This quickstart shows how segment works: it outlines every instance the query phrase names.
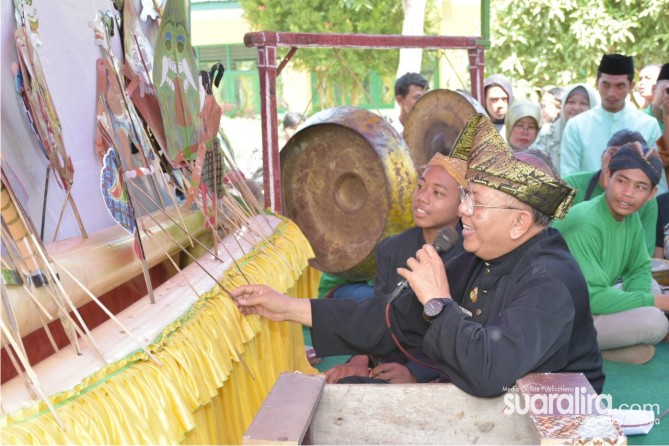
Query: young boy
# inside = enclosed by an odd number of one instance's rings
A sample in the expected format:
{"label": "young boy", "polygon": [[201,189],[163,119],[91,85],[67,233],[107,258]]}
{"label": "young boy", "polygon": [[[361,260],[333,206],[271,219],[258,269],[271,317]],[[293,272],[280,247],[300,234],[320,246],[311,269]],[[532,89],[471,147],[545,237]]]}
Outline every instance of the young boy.
{"label": "young boy", "polygon": [[[460,202],[460,186],[464,184],[464,172],[459,172],[451,159],[437,152],[423,171],[413,196],[412,203],[415,227],[383,240],[376,249],[376,258],[377,272],[374,278],[373,298],[386,299],[395,289],[402,278],[397,272],[397,267],[404,267],[408,259],[414,256],[423,245],[433,243],[438,232],[442,228],[448,226],[461,232],[458,213]],[[328,383],[335,383],[346,377],[373,378],[365,382],[378,382],[376,380],[393,383],[428,382],[438,378],[439,371],[420,349],[410,349],[410,354],[419,360],[417,362],[399,352],[381,358],[381,363],[370,369],[368,355],[355,355],[347,363],[335,366],[325,372]],[[444,261],[454,257],[463,251],[461,237],[452,249],[442,254]],[[347,382],[358,382],[362,380],[348,380]]]}
{"label": "young boy", "polygon": [[[656,151],[645,149],[637,142],[626,144],[612,157],[605,175],[606,190],[604,194],[572,207],[564,220],[555,222],[554,227],[560,230],[587,281],[590,297],[590,302],[599,346],[602,351],[604,359],[641,364],[650,360],[655,352],[655,345],[667,336],[669,322],[663,311],[669,311],[669,295],[652,295],[651,290],[651,261],[644,242],[644,234],[637,210],[655,197],[662,172],[662,163]],[[616,286],[618,279],[622,279],[622,287]]]}

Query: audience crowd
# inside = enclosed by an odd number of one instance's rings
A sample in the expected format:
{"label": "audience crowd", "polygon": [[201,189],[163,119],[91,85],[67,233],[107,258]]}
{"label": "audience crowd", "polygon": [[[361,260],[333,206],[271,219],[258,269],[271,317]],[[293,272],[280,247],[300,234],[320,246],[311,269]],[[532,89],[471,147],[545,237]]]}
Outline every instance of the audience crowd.
{"label": "audience crowd", "polygon": [[[236,290],[237,304],[245,313],[257,313],[275,320],[292,320],[311,327],[317,355],[355,354],[349,362],[326,372],[329,382],[423,382],[433,380],[452,382],[473,395],[490,396],[529,371],[582,371],[598,391],[602,387],[601,359],[638,364],[652,360],[657,342],[667,342],[669,327],[669,294],[653,278],[653,257],[665,268],[669,265],[669,196],[666,179],[669,172],[669,63],[645,65],[640,71],[636,90],[634,58],[620,54],[603,54],[594,86],[584,83],[543,88],[540,102],[514,99],[513,79],[497,73],[485,78],[483,102],[458,137],[450,153],[437,155],[427,166],[419,166],[420,181],[413,202],[415,227],[380,244],[375,255],[379,273],[368,281],[352,284],[324,273],[317,301],[299,302],[266,287],[248,286]],[[429,88],[429,82],[416,72],[399,77],[394,91],[401,111],[396,127],[401,138],[403,124],[415,104]],[[452,226],[464,239],[451,254],[438,256],[430,244],[440,226]],[[401,277],[410,285],[402,299],[391,297]]]}

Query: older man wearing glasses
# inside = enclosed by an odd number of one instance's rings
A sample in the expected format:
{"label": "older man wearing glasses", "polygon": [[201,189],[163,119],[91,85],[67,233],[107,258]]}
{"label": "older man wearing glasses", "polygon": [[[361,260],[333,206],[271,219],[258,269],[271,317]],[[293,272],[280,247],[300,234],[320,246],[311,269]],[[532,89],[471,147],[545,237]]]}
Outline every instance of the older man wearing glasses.
{"label": "older man wearing glasses", "polygon": [[455,170],[460,163],[460,175],[464,172],[469,187],[462,192],[459,213],[462,222],[465,253],[444,264],[434,248],[427,244],[407,261],[407,268],[399,268],[398,273],[408,281],[415,297],[407,295],[389,304],[382,299],[362,301],[314,301],[290,298],[262,285],[243,286],[234,291],[238,307],[245,314],[258,314],[276,321],[291,320],[311,327],[314,347],[320,356],[354,353],[384,354],[400,348],[421,346],[439,368],[443,378],[476,397],[498,396],[528,372],[581,372],[587,377],[595,390],[601,392],[604,380],[601,355],[597,345],[585,280],[561,235],[548,226],[552,218],[563,218],[573,199],[574,191],[553,173],[544,161],[528,153],[513,154],[487,117],[479,113],[469,121],[458,138],[452,152]]}

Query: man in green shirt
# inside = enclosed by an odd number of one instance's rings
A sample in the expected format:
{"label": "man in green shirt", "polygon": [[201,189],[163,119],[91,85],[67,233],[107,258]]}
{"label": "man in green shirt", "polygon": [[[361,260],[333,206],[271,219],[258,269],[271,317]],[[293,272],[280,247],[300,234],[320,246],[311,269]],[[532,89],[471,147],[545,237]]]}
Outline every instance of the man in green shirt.
{"label": "man in green shirt", "polygon": [[[577,191],[574,200],[574,205],[586,201],[603,194],[606,187],[605,178],[607,176],[602,173],[607,171],[611,158],[624,144],[629,143],[637,142],[641,143],[642,147],[647,148],[647,142],[639,132],[626,129],[622,129],[613,134],[607,143],[607,148],[603,151],[601,159],[601,170],[593,171],[581,172],[565,176],[563,179],[572,187]],[[654,253],[656,241],[656,226],[658,218],[658,206],[656,200],[649,200],[638,211],[644,231],[644,239],[650,256],[652,257]]]}
{"label": "man in green shirt", "polygon": [[[669,329],[669,321],[664,312],[669,310],[669,295],[660,294],[654,295],[651,291],[651,260],[643,241],[643,231],[637,211],[648,201],[653,201],[662,172],[662,163],[656,151],[645,148],[638,142],[623,145],[611,158],[607,170],[603,172],[606,189],[604,194],[572,207],[563,221],[555,221],[554,227],[561,232],[586,279],[590,296],[590,303],[599,346],[606,360],[639,363],[648,362],[654,355],[655,345],[666,337]],[[622,278],[622,286],[615,285]]]}

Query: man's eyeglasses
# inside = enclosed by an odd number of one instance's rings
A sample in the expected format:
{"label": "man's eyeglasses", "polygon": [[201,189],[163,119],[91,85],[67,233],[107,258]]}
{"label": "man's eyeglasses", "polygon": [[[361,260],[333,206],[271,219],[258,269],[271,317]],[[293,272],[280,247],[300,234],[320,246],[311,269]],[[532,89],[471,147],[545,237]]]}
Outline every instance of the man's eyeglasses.
{"label": "man's eyeglasses", "polygon": [[475,207],[479,207],[491,209],[514,210],[522,210],[514,207],[492,206],[484,205],[480,204],[476,204],[474,200],[468,192],[462,187],[460,187],[460,202],[465,205],[463,206],[467,216],[473,216],[475,211]]}

